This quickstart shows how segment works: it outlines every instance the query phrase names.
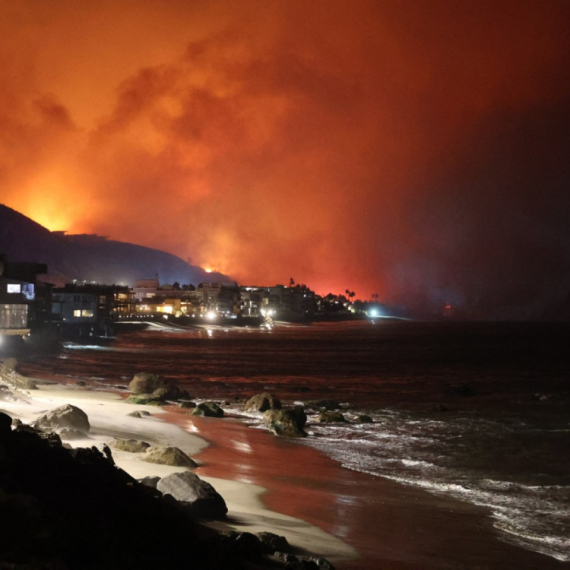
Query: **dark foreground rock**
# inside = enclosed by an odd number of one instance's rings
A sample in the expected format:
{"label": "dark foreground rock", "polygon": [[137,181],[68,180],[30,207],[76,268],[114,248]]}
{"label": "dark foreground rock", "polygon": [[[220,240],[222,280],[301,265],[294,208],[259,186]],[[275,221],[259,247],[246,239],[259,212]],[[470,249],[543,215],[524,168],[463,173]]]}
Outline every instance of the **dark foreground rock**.
{"label": "dark foreground rock", "polygon": [[[332,565],[320,558],[295,555],[284,537],[268,533],[218,532],[200,523],[197,517],[225,517],[227,509],[223,498],[206,482],[189,472],[163,478],[150,477],[138,482],[114,464],[109,447],[65,449],[58,434],[44,432],[20,422],[13,422],[10,416],[0,412],[0,568],[14,570],[153,570],[160,568],[182,570],[287,570],[331,569]],[[204,515],[205,503],[210,502]]]}
{"label": "dark foreground rock", "polygon": [[[115,466],[108,447],[101,452],[96,448],[65,449],[58,434],[45,433],[21,423],[12,428],[12,418],[0,411],[0,567],[12,570],[155,570],[159,568],[187,570],[248,570],[330,568],[317,563],[304,556],[297,557],[287,551],[287,560],[279,556],[279,548],[287,548],[286,540],[273,534],[264,538],[246,533],[220,533],[201,524],[187,504],[173,499],[171,495],[178,493],[175,486],[160,485],[172,476],[159,480],[148,478],[143,485]],[[205,486],[199,485],[200,493],[216,497]],[[219,511],[225,513],[223,499],[218,495]],[[167,489],[169,495],[163,495],[156,487]],[[193,474],[187,472],[186,479],[194,479]]]}
{"label": "dark foreground rock", "polygon": [[[199,543],[210,535],[176,505],[158,498],[151,489],[139,484],[125,472],[117,468],[107,455],[94,448],[64,449],[58,435],[53,436],[22,426],[15,430],[7,429],[9,419],[0,423],[0,567],[33,570],[41,568],[84,569],[184,568],[189,554],[195,556],[197,568],[209,568],[206,552],[202,561]],[[184,548],[165,548],[171,541],[175,544],[184,544]]]}

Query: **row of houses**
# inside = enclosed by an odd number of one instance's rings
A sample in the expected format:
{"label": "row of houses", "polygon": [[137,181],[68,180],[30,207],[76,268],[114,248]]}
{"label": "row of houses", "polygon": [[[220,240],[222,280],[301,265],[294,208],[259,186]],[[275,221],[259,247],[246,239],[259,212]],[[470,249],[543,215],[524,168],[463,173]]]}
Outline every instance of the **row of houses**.
{"label": "row of houses", "polygon": [[157,277],[137,281],[133,287],[81,282],[70,283],[59,289],[37,280],[37,276],[47,272],[46,266],[37,264],[8,263],[3,257],[0,261],[0,335],[25,336],[37,325],[49,323],[92,325],[97,327],[97,332],[103,332],[117,320],[148,318],[165,315],[209,320],[243,318],[290,319],[313,313],[316,309],[317,303],[315,294],[305,286],[288,286],[279,285],[268,287],[239,286],[234,282],[204,282],[196,286],[160,285]]}
{"label": "row of houses", "polygon": [[203,282],[197,286],[159,285],[158,278],[138,281],[132,290],[131,306],[125,312],[131,316],[166,314],[179,317],[184,316],[207,319],[248,317],[252,318],[271,317],[291,318],[314,312],[317,306],[315,293],[304,286],[289,287],[281,285],[267,287],[241,286],[234,282]]}

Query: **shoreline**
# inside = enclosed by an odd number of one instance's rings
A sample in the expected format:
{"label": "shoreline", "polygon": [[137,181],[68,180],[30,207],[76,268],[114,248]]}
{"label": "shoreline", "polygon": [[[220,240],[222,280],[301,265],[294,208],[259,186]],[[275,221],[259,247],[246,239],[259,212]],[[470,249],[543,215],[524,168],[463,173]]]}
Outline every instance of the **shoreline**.
{"label": "shoreline", "polygon": [[[125,393],[109,390],[95,390],[70,384],[41,384],[39,390],[28,392],[18,404],[0,401],[0,410],[11,414],[11,407],[26,424],[41,413],[65,403],[72,403],[85,410],[93,424],[90,439],[71,441],[74,448],[107,442],[114,437],[142,439],[151,443],[163,443],[179,447],[198,462],[195,473],[213,485],[226,501],[229,509],[228,520],[206,523],[217,530],[268,531],[284,536],[302,553],[315,554],[329,559],[338,570],[372,570],[380,567],[386,570],[433,570],[450,567],[553,570],[568,568],[568,564],[499,540],[488,510],[455,500],[436,496],[421,490],[347,469],[318,450],[247,426],[243,419],[232,417],[221,419],[195,417],[174,405],[163,407],[135,405],[124,401]],[[164,466],[143,462],[133,454],[112,449],[116,464],[137,479],[146,476],[165,476],[186,468]],[[143,419],[126,416],[134,410],[148,410],[153,416]]]}
{"label": "shoreline", "polygon": [[[500,540],[488,509],[454,499],[435,495],[421,489],[347,469],[323,453],[311,447],[283,438],[278,438],[263,430],[249,427],[237,417],[222,421],[211,418],[192,417],[180,421],[192,423],[198,434],[206,433],[213,444],[203,449],[197,458],[205,462],[199,469],[202,473],[216,477],[232,477],[249,481],[268,489],[262,498],[267,507],[304,520],[344,540],[358,551],[358,558],[338,560],[335,564],[337,570],[438,570],[445,568],[520,570],[552,570],[570,568],[569,564]],[[177,417],[186,414],[171,410],[167,421],[177,421]]]}

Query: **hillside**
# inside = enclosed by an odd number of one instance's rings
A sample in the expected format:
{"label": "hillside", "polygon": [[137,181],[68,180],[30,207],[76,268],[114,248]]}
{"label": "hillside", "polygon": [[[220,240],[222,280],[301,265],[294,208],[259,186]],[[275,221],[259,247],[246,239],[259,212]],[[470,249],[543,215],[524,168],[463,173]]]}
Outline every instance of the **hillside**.
{"label": "hillside", "polygon": [[133,244],[110,240],[95,236],[81,235],[64,235],[53,233],[15,210],[0,204],[0,253],[4,253],[10,261],[34,262],[47,264],[49,274],[59,281],[83,280],[109,284],[116,283],[131,285],[138,279],[158,275],[161,283],[190,283],[197,284],[203,281],[218,280],[228,280],[228,277],[218,273],[208,273],[201,267],[190,265],[178,257],[159,250]]}

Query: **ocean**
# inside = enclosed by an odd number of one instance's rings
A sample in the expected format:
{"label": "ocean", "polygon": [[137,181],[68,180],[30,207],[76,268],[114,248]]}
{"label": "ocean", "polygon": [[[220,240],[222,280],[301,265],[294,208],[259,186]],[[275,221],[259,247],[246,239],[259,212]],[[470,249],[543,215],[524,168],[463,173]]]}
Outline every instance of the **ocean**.
{"label": "ocean", "polygon": [[[106,345],[66,345],[59,354],[34,356],[21,364],[26,375],[69,381],[83,380],[96,387],[124,387],[137,371],[155,372],[185,389],[196,399],[216,399],[226,402],[226,411],[241,417],[253,429],[262,429],[255,415],[244,415],[236,401],[267,390],[287,403],[324,399],[337,401],[348,423],[318,424],[311,414],[306,429],[310,436],[294,443],[319,449],[346,469],[420,489],[437,496],[454,498],[486,509],[500,540],[566,563],[570,557],[570,323],[432,323],[380,320],[302,325],[280,324],[271,329],[214,326],[185,329],[166,323],[153,324],[142,330],[120,334]],[[372,417],[373,423],[358,423],[361,413]]]}

